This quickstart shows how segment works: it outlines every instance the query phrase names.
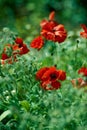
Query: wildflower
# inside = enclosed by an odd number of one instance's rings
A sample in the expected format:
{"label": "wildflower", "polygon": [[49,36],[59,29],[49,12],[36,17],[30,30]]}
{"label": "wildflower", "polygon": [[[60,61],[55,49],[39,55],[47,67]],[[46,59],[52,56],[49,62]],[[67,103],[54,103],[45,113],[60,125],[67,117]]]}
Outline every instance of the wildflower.
{"label": "wildflower", "polygon": [[85,24],[81,24],[81,28],[82,27],[84,31],[82,32],[80,32],[80,36],[84,38],[87,38],[87,28]]}
{"label": "wildflower", "polygon": [[12,49],[12,45],[11,44],[7,44],[7,46],[6,44],[1,55],[2,62],[1,63],[1,64],[5,64],[5,61],[9,61],[8,62],[9,64],[10,62],[9,62],[10,60],[11,61]]}
{"label": "wildflower", "polygon": [[19,46],[17,44],[11,45],[12,44],[9,44],[5,45],[2,55],[2,60],[4,57],[4,60],[10,58],[12,55],[17,54],[18,54],[18,53],[20,50]]}
{"label": "wildflower", "polygon": [[78,74],[83,74],[83,76],[87,76],[87,68],[85,67],[83,67],[78,70]]}
{"label": "wildflower", "polygon": [[54,81],[58,79],[58,73],[55,67],[51,67],[43,74],[42,79],[44,81],[49,80],[50,81]]}
{"label": "wildflower", "polygon": [[13,55],[16,55],[20,53],[21,49],[21,47],[20,49],[18,44],[14,44],[13,46],[12,44]]}
{"label": "wildflower", "polygon": [[7,55],[8,54],[2,53],[1,58],[3,60],[5,60],[9,58]]}
{"label": "wildflower", "polygon": [[30,46],[33,48],[35,48],[39,50],[43,47],[44,43],[43,38],[40,36],[36,37],[31,43]]}
{"label": "wildflower", "polygon": [[24,42],[23,44],[23,39],[19,37],[18,36],[15,40],[15,43],[18,45],[15,45],[15,49],[18,50],[20,50],[19,53],[21,55],[25,54],[29,52],[29,50],[26,44]]}
{"label": "wildflower", "polygon": [[78,74],[82,74],[82,77],[80,78],[74,79],[71,81],[74,87],[80,88],[85,87],[87,86],[87,68],[86,67],[82,67],[78,70]]}
{"label": "wildflower", "polygon": [[44,67],[37,71],[36,75],[36,79],[39,80],[40,80],[41,84],[41,87],[46,90],[52,90],[60,88],[61,85],[60,80],[62,81],[66,79],[66,73],[65,72],[61,70],[57,70],[56,67],[52,66],[53,67]]}
{"label": "wildflower", "polygon": [[20,49],[20,55],[22,55],[28,53],[30,51],[27,46],[27,45],[23,43],[22,47]]}
{"label": "wildflower", "polygon": [[42,30],[41,31],[41,35],[48,40],[55,41],[55,36],[53,28],[58,25],[55,21],[51,21],[43,20],[40,25],[41,25]]}
{"label": "wildflower", "polygon": [[66,40],[67,34],[67,33],[64,27],[64,25],[60,24],[59,24],[55,21],[54,20],[55,12],[53,12],[55,11],[51,12],[49,16],[49,20],[42,20],[41,24],[40,22],[41,30],[41,34],[45,39],[60,43],[63,42],[64,42],[65,38]]}
{"label": "wildflower", "polygon": [[12,63],[17,61],[16,55],[15,55],[5,58],[2,57],[1,60],[2,58],[1,63],[2,64],[4,65],[5,63],[12,64]]}
{"label": "wildflower", "polygon": [[19,45],[19,47],[22,47],[23,45],[23,39],[19,37],[18,36],[15,40],[15,43]]}
{"label": "wildflower", "polygon": [[11,55],[12,53],[12,48],[11,44],[7,44],[7,46],[6,44],[1,55],[1,59],[4,60],[8,59]]}
{"label": "wildflower", "polygon": [[6,63],[11,64],[15,61],[16,63],[17,59],[17,55],[21,55],[25,54],[29,52],[29,50],[26,44],[24,42],[23,44],[23,39],[19,37],[18,36],[15,40],[15,42],[12,46],[12,44],[8,44],[6,45],[5,46],[1,55],[1,58],[2,62],[0,63],[5,64]]}
{"label": "wildflower", "polygon": [[[20,46],[17,44],[12,45],[10,44],[11,45],[8,44],[6,45],[1,56],[1,59],[4,60],[9,64],[11,64],[15,61],[16,63],[17,59],[17,55],[21,55],[25,54],[29,52],[29,50],[26,45],[26,44],[23,43],[22,47],[18,47]],[[2,62],[3,65],[5,62]]]}
{"label": "wildflower", "polygon": [[72,83],[74,87],[78,88],[82,88],[87,86],[87,82],[85,81],[81,78],[79,78],[71,80]]}

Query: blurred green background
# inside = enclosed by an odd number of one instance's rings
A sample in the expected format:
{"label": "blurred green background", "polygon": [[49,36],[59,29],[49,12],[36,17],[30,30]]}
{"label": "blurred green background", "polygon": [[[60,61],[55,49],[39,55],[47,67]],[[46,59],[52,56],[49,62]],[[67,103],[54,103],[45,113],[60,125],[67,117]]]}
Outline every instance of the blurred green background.
{"label": "blurred green background", "polygon": [[71,30],[73,30],[77,28],[80,28],[80,24],[83,23],[87,24],[87,0],[0,0],[0,30],[4,27],[8,27],[13,31],[17,32],[21,37],[25,38],[30,36],[31,37],[38,35],[39,35],[40,26],[39,25],[42,19],[47,18],[48,18],[49,13],[54,10],[55,10],[56,14],[56,20],[60,23],[64,24],[66,29]]}

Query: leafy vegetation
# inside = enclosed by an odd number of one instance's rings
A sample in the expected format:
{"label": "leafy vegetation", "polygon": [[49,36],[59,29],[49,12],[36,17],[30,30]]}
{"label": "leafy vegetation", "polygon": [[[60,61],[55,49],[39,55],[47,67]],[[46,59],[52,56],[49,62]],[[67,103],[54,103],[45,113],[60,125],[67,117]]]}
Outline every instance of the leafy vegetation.
{"label": "leafy vegetation", "polygon": [[[0,32],[0,91],[0,130],[83,130],[87,130],[87,109],[86,111],[87,105],[87,50],[86,52],[87,44],[87,35],[86,26],[82,25],[83,30],[81,30],[81,27],[75,30],[75,29],[69,31],[62,25],[61,27],[59,23],[54,24],[54,14],[51,14],[50,19],[52,20],[47,20],[41,24],[41,28],[39,26],[34,29],[36,31],[33,36],[33,29],[30,35],[26,31],[24,27],[25,32],[17,31],[19,30],[14,31],[8,28],[4,27]],[[56,84],[53,85],[54,89],[50,90],[45,88],[41,83],[41,82],[50,87],[50,83],[53,83],[58,80],[62,85],[56,89],[55,88]],[[40,69],[45,67],[49,68],[56,67],[56,70],[50,70],[49,74],[46,70],[43,74]],[[32,3],[28,5],[26,0],[25,5],[33,11],[34,6]],[[51,4],[48,0],[45,4],[49,3],[53,9],[57,10],[56,5]],[[39,81],[37,79],[37,75],[36,75],[38,71],[40,71],[39,76],[42,74]],[[41,19],[38,17],[35,24],[40,23]],[[18,6],[18,1],[14,1],[15,6],[14,7]],[[24,39],[20,38],[20,34],[26,34],[22,38]],[[23,5],[24,1],[21,0],[19,5]],[[13,2],[9,0],[9,4],[13,4]],[[38,39],[34,38],[38,35],[40,35]],[[61,73],[58,73],[58,70],[62,70]],[[45,28],[46,35],[43,34]],[[83,67],[85,68],[84,72],[81,68]],[[39,13],[39,9],[37,9],[37,14]],[[50,23],[50,29],[47,27]],[[82,79],[80,83],[78,78]],[[7,1],[4,0],[1,4]],[[63,1],[58,1],[62,4]],[[57,36],[57,41],[54,40]],[[46,28],[43,26],[47,24]],[[46,77],[42,78],[44,74]],[[72,80],[77,81],[73,83]],[[41,32],[37,29],[41,29]],[[51,32],[52,35],[48,35]],[[39,39],[41,35],[42,39]],[[63,40],[60,42],[60,38]],[[58,2],[55,0],[56,4]],[[65,80],[62,82],[63,78]],[[50,36],[56,36],[55,37]],[[77,72],[80,71],[80,73]],[[84,85],[83,83],[84,80]]]}

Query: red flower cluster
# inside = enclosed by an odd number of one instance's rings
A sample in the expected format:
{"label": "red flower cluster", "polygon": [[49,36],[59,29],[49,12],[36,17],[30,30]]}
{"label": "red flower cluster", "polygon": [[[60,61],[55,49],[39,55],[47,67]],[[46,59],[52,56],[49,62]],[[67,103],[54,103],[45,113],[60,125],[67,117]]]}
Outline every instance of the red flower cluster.
{"label": "red flower cluster", "polygon": [[79,69],[78,72],[78,73],[84,75],[82,76],[87,76],[87,68],[85,67],[83,67]]}
{"label": "red flower cluster", "polygon": [[78,79],[74,79],[71,81],[74,87],[78,88],[82,88],[86,86],[87,86],[87,82],[85,81],[81,78],[76,78]]}
{"label": "red flower cluster", "polygon": [[30,46],[33,48],[35,48],[39,50],[43,47],[44,43],[44,41],[42,37],[40,36],[36,37],[31,43]]}
{"label": "red flower cluster", "polygon": [[18,46],[20,49],[19,55],[20,54],[21,55],[25,54],[29,52],[29,50],[26,44],[24,42],[23,44],[23,39],[21,38],[16,38],[15,41],[16,44],[18,44]]}
{"label": "red flower cluster", "polygon": [[60,81],[64,81],[66,78],[66,73],[62,70],[57,70],[56,67],[52,66],[53,67],[44,67],[37,71],[36,75],[36,79],[39,80],[40,80],[42,88],[46,90],[55,90],[61,87],[61,85]]}
{"label": "red flower cluster", "polygon": [[42,29],[41,31],[41,35],[44,37],[48,40],[49,40],[60,43],[63,42],[64,42],[65,38],[66,40],[67,34],[67,33],[64,27],[64,25],[60,24],[59,24],[55,21],[54,20],[55,12],[53,12],[55,11],[51,12],[49,16],[49,20],[43,20],[40,25]]}
{"label": "red flower cluster", "polygon": [[[71,81],[74,87],[80,88],[85,87],[87,86],[87,79],[79,78],[75,79],[74,79]],[[78,74],[83,74],[81,75],[87,77],[87,68],[85,67],[83,67],[78,70]]]}
{"label": "red flower cluster", "polygon": [[32,42],[31,41],[30,47],[35,48],[39,50],[43,47],[44,43],[43,37],[48,40],[50,40],[54,42],[58,42],[59,43],[64,42],[65,38],[66,40],[67,34],[67,33],[64,27],[64,25],[60,24],[59,24],[54,20],[55,12],[53,12],[55,11],[51,12],[49,16],[49,20],[42,20],[41,24],[40,22],[41,30],[41,36],[36,37]]}
{"label": "red flower cluster", "polygon": [[22,38],[17,37],[15,40],[15,42],[12,46],[12,44],[9,44],[5,45],[2,55],[1,54],[2,64],[6,63],[3,61],[8,61],[6,62],[10,64],[13,63],[13,61],[17,61],[16,55],[17,56],[18,55],[22,55],[28,53],[29,51],[29,50],[26,45],[25,43],[24,45]]}
{"label": "red flower cluster", "polygon": [[87,29],[86,25],[82,24],[81,23],[81,27],[82,27],[84,31],[82,32],[80,32],[80,36],[84,37],[82,38],[87,38]]}

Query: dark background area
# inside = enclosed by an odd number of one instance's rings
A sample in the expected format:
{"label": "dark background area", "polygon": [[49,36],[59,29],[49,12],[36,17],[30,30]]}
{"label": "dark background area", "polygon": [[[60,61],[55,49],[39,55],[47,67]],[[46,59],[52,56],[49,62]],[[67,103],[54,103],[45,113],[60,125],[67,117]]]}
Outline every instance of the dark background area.
{"label": "dark background area", "polygon": [[30,36],[38,35],[38,34],[40,27],[39,25],[42,19],[47,18],[48,18],[49,13],[54,10],[56,12],[56,16],[55,17],[58,22],[64,24],[65,26],[68,30],[72,30],[80,28],[80,24],[85,23],[83,24],[87,24],[87,0],[0,0],[0,30],[5,27],[9,27],[12,31],[15,31],[20,35],[25,38],[25,37]]}

